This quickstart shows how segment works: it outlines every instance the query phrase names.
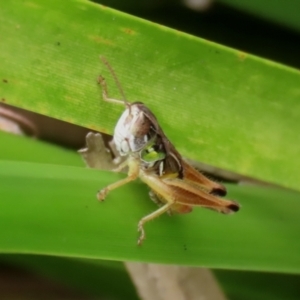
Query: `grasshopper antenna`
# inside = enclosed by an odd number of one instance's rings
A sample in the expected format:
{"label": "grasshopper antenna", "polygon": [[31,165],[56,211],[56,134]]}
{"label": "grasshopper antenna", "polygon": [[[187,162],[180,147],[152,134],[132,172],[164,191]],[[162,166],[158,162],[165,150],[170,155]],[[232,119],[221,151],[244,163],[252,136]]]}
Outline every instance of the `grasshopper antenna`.
{"label": "grasshopper antenna", "polygon": [[[125,94],[121,85],[113,69],[107,60],[104,56],[100,56],[100,58],[101,60],[110,72],[112,75],[114,79],[120,93],[122,97],[123,102],[127,108],[128,107],[130,110],[130,105],[127,100],[125,96]],[[120,100],[116,100],[112,102],[114,102],[119,101],[117,102],[121,102]],[[106,93],[108,92],[106,91],[105,91]]]}

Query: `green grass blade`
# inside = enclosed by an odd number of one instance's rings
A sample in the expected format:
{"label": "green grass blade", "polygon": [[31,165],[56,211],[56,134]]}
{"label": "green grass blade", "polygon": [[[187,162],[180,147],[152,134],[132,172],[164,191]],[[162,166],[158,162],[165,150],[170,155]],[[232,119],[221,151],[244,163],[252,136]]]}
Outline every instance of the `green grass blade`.
{"label": "green grass blade", "polygon": [[103,204],[98,203],[95,196],[97,190],[122,177],[124,175],[82,168],[28,163],[0,161],[1,198],[0,205],[0,253],[25,253],[119,260],[128,260],[193,265],[220,268],[276,271],[294,273],[300,273],[300,243],[298,238],[299,228],[298,212],[300,208],[299,194],[285,191],[239,186],[229,186],[229,194],[231,198],[238,199],[244,207],[239,213],[233,216],[226,216],[202,209],[196,209],[191,215],[170,217],[166,215],[146,225],[147,239],[141,248],[136,245],[138,235],[136,230],[139,219],[157,208],[148,198],[147,189],[143,184],[135,183],[127,185],[111,193]]}
{"label": "green grass blade", "polygon": [[0,152],[0,159],[2,160],[23,161],[41,163],[46,163],[63,165],[80,166],[84,166],[84,162],[80,157],[78,153],[49,143],[43,142],[23,136],[19,136],[2,132],[0,130],[0,139],[1,143]]}
{"label": "green grass blade", "polygon": [[234,300],[242,299],[243,300],[283,300],[295,300],[299,299],[300,292],[299,285],[299,275],[283,274],[279,274],[259,272],[226,271],[224,270],[215,270],[214,272],[229,299]]}
{"label": "green grass blade", "polygon": [[[109,261],[85,259],[72,259],[68,258],[30,255],[2,255],[0,257],[0,262],[3,263],[17,266],[38,274],[44,277],[48,277],[64,284],[71,288],[75,288],[91,295],[101,297],[105,296],[111,299],[136,299],[136,293],[125,269],[123,263]],[[232,300],[238,299],[249,300],[255,299],[256,300],[298,300],[299,296],[299,275],[283,274],[278,274],[262,272],[229,271],[225,270],[214,270],[214,272],[228,298]]]}
{"label": "green grass blade", "polygon": [[94,297],[104,297],[107,299],[138,299],[135,289],[123,264],[123,263],[96,260],[74,259],[58,257],[27,255],[0,255],[0,262],[3,262],[20,267],[25,268],[30,271],[55,280],[56,282],[60,282],[74,289],[82,291]]}
{"label": "green grass blade", "polygon": [[99,72],[107,77],[111,95],[117,97],[118,93],[110,74],[100,62],[99,55],[105,55],[115,69],[129,100],[142,100],[154,111],[166,133],[185,156],[246,175],[295,189],[299,189],[300,173],[299,136],[300,124],[299,85],[300,75],[298,71],[196,38],[192,36],[144,21],[99,5],[80,0],[74,1],[35,0],[22,2],[14,0],[2,2],[0,14],[0,30],[2,34],[0,80],[0,99],[4,102],[77,124],[111,133],[122,108],[102,102],[96,80]]}
{"label": "green grass blade", "polygon": [[300,29],[300,20],[299,16],[300,4],[298,0],[282,0],[270,1],[250,0],[252,1],[244,0],[218,0],[218,2],[225,3],[234,7],[251,13],[258,16],[268,19],[277,23],[282,24],[299,31]]}

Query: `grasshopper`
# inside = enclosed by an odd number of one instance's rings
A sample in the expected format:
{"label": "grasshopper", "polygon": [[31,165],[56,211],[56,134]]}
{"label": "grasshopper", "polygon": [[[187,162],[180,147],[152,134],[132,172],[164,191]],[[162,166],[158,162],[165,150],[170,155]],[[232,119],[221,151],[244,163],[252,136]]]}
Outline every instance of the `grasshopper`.
{"label": "grasshopper", "polygon": [[120,84],[112,68],[105,58],[101,57],[103,62],[111,72],[122,95],[123,100],[109,98],[106,82],[103,76],[99,76],[98,81],[102,88],[102,94],[103,100],[107,102],[121,104],[125,106],[125,110],[122,114],[117,123],[114,132],[113,140],[120,155],[126,157],[126,160],[117,167],[116,171],[120,171],[128,166],[128,172],[127,177],[109,185],[98,192],[97,196],[98,200],[103,201],[109,192],[139,178],[150,187],[150,198],[160,206],[157,210],[146,216],[141,219],[138,224],[138,231],[140,234],[137,245],[141,245],[146,236],[144,228],[145,223],[156,218],[166,212],[171,213],[187,213],[191,212],[194,206],[198,206],[211,209],[224,214],[236,212],[239,210],[239,204],[234,201],[224,199],[219,196],[226,196],[226,188],[221,184],[210,180],[185,161],[165,135],[155,116],[147,106],[141,102],[135,102],[131,103],[126,100]]}

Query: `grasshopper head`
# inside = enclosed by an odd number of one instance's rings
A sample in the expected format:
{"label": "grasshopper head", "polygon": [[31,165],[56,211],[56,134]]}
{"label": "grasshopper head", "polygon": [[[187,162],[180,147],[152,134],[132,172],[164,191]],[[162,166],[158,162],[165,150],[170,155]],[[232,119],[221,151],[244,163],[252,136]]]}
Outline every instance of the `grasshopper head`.
{"label": "grasshopper head", "polygon": [[153,122],[148,118],[147,113],[147,109],[143,103],[139,102],[133,103],[127,103],[127,107],[123,113],[118,121],[114,131],[114,140],[117,149],[121,156],[127,155],[130,153],[134,153],[139,152],[143,149],[148,146],[149,142],[154,138],[156,134],[155,129],[153,126]]}

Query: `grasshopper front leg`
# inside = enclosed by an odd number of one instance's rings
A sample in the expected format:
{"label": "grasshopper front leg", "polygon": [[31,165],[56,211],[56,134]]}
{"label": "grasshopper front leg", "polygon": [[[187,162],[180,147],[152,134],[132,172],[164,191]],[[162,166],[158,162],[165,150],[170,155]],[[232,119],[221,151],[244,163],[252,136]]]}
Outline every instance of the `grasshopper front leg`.
{"label": "grasshopper front leg", "polygon": [[120,104],[124,105],[124,101],[122,100],[114,99],[109,97],[108,94],[106,82],[105,78],[100,75],[98,78],[98,84],[101,85],[102,89],[102,97],[104,101],[113,103]]}
{"label": "grasshopper front leg", "polygon": [[139,171],[140,167],[139,162],[137,159],[129,158],[129,159],[121,164],[117,169],[121,169],[128,165],[129,169],[127,177],[109,185],[97,193],[97,198],[99,201],[103,201],[106,197],[109,192],[126,184],[136,179],[139,175]]}

